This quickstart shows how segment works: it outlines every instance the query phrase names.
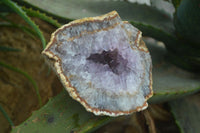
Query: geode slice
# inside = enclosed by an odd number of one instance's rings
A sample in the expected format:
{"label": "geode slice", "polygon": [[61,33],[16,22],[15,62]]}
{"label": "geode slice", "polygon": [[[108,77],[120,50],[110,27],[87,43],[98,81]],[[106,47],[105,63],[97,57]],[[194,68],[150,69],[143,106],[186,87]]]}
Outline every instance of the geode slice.
{"label": "geode slice", "polygon": [[102,16],[86,18],[73,21],[56,30],[52,35],[51,40],[45,50],[42,53],[48,58],[46,58],[51,64],[64,86],[72,98],[80,102],[86,109],[88,111],[92,112],[96,115],[102,115],[117,116],[127,114],[145,109],[148,105],[146,101],[152,96],[152,76],[151,72],[152,66],[151,58],[147,48],[142,40],[141,32],[126,21],[122,21],[116,11],[114,11]]}

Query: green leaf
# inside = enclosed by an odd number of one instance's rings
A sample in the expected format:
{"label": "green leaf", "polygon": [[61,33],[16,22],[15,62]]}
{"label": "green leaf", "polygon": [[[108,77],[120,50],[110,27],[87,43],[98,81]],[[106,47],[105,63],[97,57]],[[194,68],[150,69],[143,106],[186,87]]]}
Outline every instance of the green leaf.
{"label": "green leaf", "polygon": [[199,46],[197,47],[200,48],[200,25],[199,27],[200,19],[200,1],[198,0],[182,0],[176,11],[174,18],[174,22],[178,36],[181,40],[189,42],[188,43],[188,45],[192,45],[193,43]]}
{"label": "green leaf", "polygon": [[13,2],[10,0],[2,0],[3,2],[13,10],[19,15],[32,27],[33,27],[34,31],[35,30],[42,42],[43,48],[47,47],[46,46],[46,42],[44,37],[42,33],[38,27],[26,14],[27,13],[23,11],[20,6],[19,6],[14,2]]}
{"label": "green leaf", "polygon": [[200,94],[199,94],[185,98],[176,100],[169,103],[170,106],[176,122],[180,129],[182,133],[198,133],[200,130],[200,111]]}
{"label": "green leaf", "polygon": [[57,27],[57,28],[61,26],[60,22],[59,24],[58,21],[53,19],[53,18],[48,16],[44,13],[42,13],[38,10],[36,11],[31,8],[27,8],[23,7],[23,9],[29,16],[33,17],[37,17],[53,25]]}
{"label": "green leaf", "polygon": [[200,72],[200,62],[195,60],[195,58],[199,58],[200,56],[200,39],[199,41],[200,35],[200,28],[199,24],[200,20],[200,9],[199,4],[200,6],[200,1],[198,0],[182,0],[177,2],[178,3],[179,3],[175,13],[174,16],[174,22],[176,30],[176,33],[178,41],[175,45],[173,51],[169,51],[169,58],[172,62],[173,63],[185,69],[195,72],[195,73]]}
{"label": "green leaf", "polygon": [[20,125],[14,128],[13,127],[12,133],[18,133],[16,132],[24,133],[28,133],[26,132],[32,133],[37,132],[44,133],[51,132],[55,132],[64,133],[64,132],[68,133],[72,132],[83,133],[91,131],[98,127],[103,125],[110,121],[112,119],[109,117],[95,116],[91,113],[87,112],[83,107],[69,96],[66,91],[64,91],[57,96],[49,100],[47,104],[37,111],[33,112],[32,116],[27,120]]}
{"label": "green leaf", "polygon": [[17,68],[5,63],[1,61],[0,62],[0,66],[4,67],[20,74],[21,74],[27,78],[33,86],[36,92],[38,99],[38,100],[40,107],[42,106],[42,102],[38,87],[36,83],[32,78],[31,76],[30,76],[25,72]]}
{"label": "green leaf", "polygon": [[172,3],[171,4],[171,0],[151,0],[151,6],[152,6],[167,13],[168,14],[172,17],[173,17],[174,9],[175,9]]}
{"label": "green leaf", "polygon": [[[0,52],[9,52],[7,51],[18,52],[22,50],[18,49],[6,46],[0,46]],[[0,26],[1,26],[1,25],[0,24]]]}
{"label": "green leaf", "polygon": [[185,55],[180,54],[176,53],[175,54],[170,52],[168,52],[168,58],[170,61],[171,62],[176,65],[182,68],[192,72],[195,73],[200,73],[200,60],[199,62],[200,57],[199,56],[195,57],[197,56],[186,55],[186,52]]}
{"label": "green leaf", "polygon": [[[101,15],[109,12],[113,10],[116,10],[122,18],[124,20],[130,21],[138,24],[138,23],[154,27],[154,28],[168,33],[169,34],[173,34],[174,30],[173,22],[169,16],[162,12],[154,8],[150,7],[146,5],[141,5],[133,3],[129,3],[122,1],[100,1],[94,0],[96,1],[86,0],[69,0],[65,1],[61,0],[50,0],[46,1],[34,0],[23,0],[41,9],[66,19],[71,19],[71,20]],[[149,33],[153,30],[151,29],[150,29]]]}
{"label": "green leaf", "polygon": [[149,36],[157,40],[159,40],[165,43],[165,45],[167,49],[167,50],[178,51],[176,50],[178,49],[174,48],[174,44],[177,44],[177,40],[178,41],[175,37],[174,35],[164,31],[164,30],[154,27],[150,25],[138,22],[130,21],[131,24],[138,28],[142,31],[143,36]]}
{"label": "green leaf", "polygon": [[47,10],[39,8],[36,6],[35,6],[32,4],[23,0],[14,0],[17,4],[24,8],[24,7],[28,9],[30,9],[30,8],[34,10],[34,11],[38,11],[43,14],[43,13],[48,16],[52,17],[53,19],[58,21],[60,23],[65,24],[63,23],[67,23],[73,20],[70,20],[70,19],[59,16],[58,16],[52,12],[52,13],[47,11]]}
{"label": "green leaf", "polygon": [[197,75],[194,74],[183,70],[171,64],[165,60],[165,56],[167,52],[163,45],[161,46],[154,43],[150,43],[149,41],[145,41],[149,49],[152,58],[153,64],[153,87],[154,95],[150,100],[151,103],[157,103],[171,100],[191,94],[196,92],[200,90],[200,80]]}

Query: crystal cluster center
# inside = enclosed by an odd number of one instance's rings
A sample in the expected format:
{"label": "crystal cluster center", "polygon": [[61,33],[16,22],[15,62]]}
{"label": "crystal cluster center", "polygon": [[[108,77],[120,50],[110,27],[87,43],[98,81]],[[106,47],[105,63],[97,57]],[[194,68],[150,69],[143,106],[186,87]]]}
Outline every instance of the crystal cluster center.
{"label": "crystal cluster center", "polygon": [[110,51],[102,51],[102,53],[91,54],[87,59],[88,60],[90,60],[96,63],[99,63],[104,65],[108,65],[111,71],[116,74],[118,75],[122,73],[126,66],[127,62],[127,60],[126,59],[122,59],[124,58],[119,54],[117,49],[112,50],[114,51],[108,50]]}

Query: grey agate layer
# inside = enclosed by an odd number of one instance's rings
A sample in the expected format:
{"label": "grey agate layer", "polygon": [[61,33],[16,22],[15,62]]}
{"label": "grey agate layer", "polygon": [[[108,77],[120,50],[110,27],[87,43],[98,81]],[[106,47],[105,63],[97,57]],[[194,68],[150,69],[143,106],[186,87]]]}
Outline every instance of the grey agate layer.
{"label": "grey agate layer", "polygon": [[[67,76],[70,83],[77,91],[80,97],[85,100],[88,105],[92,108],[96,108],[100,110],[119,111],[128,111],[137,109],[137,107],[142,107],[146,101],[146,96],[151,93],[150,84],[150,80],[151,60],[149,52],[142,51],[138,49],[138,45],[136,39],[142,39],[137,37],[138,29],[134,27],[130,24],[126,22],[121,21],[120,17],[118,16],[110,20],[99,21],[89,22],[85,22],[81,25],[75,25],[71,27],[67,27],[62,30],[56,34],[56,40],[49,50],[55,55],[61,59],[61,66],[64,73]],[[90,59],[91,55],[98,55],[104,57],[102,54],[104,52],[110,53],[115,50],[118,52],[111,56],[111,62],[114,61],[116,62],[112,68],[108,63],[103,63]],[[117,70],[117,73],[113,72]]]}

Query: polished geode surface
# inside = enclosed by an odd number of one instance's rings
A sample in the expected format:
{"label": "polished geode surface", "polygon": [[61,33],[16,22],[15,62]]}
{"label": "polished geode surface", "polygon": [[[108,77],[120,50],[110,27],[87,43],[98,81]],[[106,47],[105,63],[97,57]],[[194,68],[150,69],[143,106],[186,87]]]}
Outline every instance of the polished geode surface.
{"label": "polished geode surface", "polygon": [[152,96],[151,62],[150,54],[141,39],[141,32],[130,24],[121,20],[117,12],[114,11],[102,16],[77,20],[65,25],[52,34],[51,41],[43,52],[43,53],[51,63],[66,89],[73,98],[78,101],[89,111],[97,115],[106,115],[115,116],[132,113],[133,112],[142,110],[146,108],[148,104],[146,102],[148,98]]}

